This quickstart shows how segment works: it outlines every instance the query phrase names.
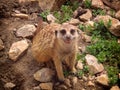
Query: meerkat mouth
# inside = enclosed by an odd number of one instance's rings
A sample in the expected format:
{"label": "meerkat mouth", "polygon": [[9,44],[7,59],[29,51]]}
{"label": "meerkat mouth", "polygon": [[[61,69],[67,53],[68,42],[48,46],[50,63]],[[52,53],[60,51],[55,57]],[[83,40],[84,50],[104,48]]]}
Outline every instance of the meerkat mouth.
{"label": "meerkat mouth", "polygon": [[70,38],[69,40],[65,40],[64,42],[68,44],[72,43],[71,42]]}

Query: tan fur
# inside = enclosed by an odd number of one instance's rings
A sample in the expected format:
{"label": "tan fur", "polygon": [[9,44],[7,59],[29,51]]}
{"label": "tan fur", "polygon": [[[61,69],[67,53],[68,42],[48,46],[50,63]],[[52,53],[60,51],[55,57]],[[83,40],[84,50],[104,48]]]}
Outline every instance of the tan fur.
{"label": "tan fur", "polygon": [[62,67],[62,61],[65,60],[67,65],[68,65],[71,71],[74,72],[75,72],[75,67],[74,69],[75,64],[75,60],[77,47],[77,42],[72,43],[71,45],[63,44],[59,42],[58,43],[58,39],[56,39],[55,32],[55,30],[59,30],[63,28],[64,28],[69,31],[71,27],[74,27],[67,24],[63,25],[57,24],[51,24],[49,25],[48,25],[43,29],[39,31],[36,35],[33,40],[32,51],[33,55],[37,61],[41,62],[45,62],[50,60],[52,59],[55,65],[56,70],[57,72],[58,78],[60,81],[64,81],[65,78],[64,77]]}

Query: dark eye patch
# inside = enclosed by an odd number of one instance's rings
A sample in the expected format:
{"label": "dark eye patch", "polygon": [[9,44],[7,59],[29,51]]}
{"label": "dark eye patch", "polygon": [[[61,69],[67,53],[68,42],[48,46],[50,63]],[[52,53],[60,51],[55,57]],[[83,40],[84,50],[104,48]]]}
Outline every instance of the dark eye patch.
{"label": "dark eye patch", "polygon": [[60,33],[63,35],[67,34],[66,33],[66,31],[67,30],[64,29],[60,30]]}
{"label": "dark eye patch", "polygon": [[75,30],[73,29],[71,29],[70,32],[73,36],[75,32]]}

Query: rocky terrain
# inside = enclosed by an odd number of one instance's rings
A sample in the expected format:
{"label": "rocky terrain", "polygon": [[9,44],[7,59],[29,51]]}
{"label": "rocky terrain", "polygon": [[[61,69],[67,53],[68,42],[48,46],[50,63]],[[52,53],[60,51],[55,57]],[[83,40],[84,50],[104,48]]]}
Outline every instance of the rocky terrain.
{"label": "rocky terrain", "polygon": [[[0,1],[0,90],[120,90],[119,86],[120,80],[120,73],[117,73],[118,79],[117,83],[110,85],[110,82],[108,73],[105,67],[107,63],[103,63],[98,61],[99,59],[93,55],[88,52],[87,53],[86,47],[90,45],[92,42],[92,36],[88,33],[90,28],[95,28],[95,23],[99,23],[102,20],[106,29],[110,30],[109,31],[113,36],[117,37],[117,42],[120,46],[120,1],[118,0],[110,0],[112,1],[106,0],[76,0],[77,2],[75,10],[72,13],[72,17],[68,18],[69,16],[62,21],[61,22],[59,18],[55,17],[56,16],[53,12],[56,10],[60,10],[56,12],[58,12],[63,11],[59,8],[63,5],[67,5],[68,0],[45,0],[41,2],[41,0],[20,0],[18,1],[14,0],[8,1],[10,0],[3,0],[5,1]],[[41,63],[39,63],[32,57],[31,48],[32,43],[32,39],[37,32],[36,29],[41,19],[40,16],[46,21],[41,22],[44,24],[40,27],[44,28],[47,24],[52,23],[63,23],[63,21],[71,24],[74,25],[80,29],[79,32],[80,33],[79,38],[78,57],[77,55],[76,64],[77,74],[74,75],[66,71],[66,66],[64,65],[62,66],[65,67],[64,74],[67,79],[66,85],[59,82],[57,78],[56,72],[54,68],[48,68],[45,64]],[[44,12],[49,9],[50,9],[49,13],[45,14]],[[66,12],[71,10],[69,10],[64,8],[65,13]],[[88,27],[88,29],[80,26],[82,25]],[[117,67],[120,71],[120,68],[119,63]],[[74,3],[74,0],[70,0],[71,3]],[[84,60],[83,62],[83,57],[80,55],[84,55]],[[120,51],[119,51],[115,53],[120,53]],[[119,58],[118,61],[120,61]],[[95,9],[96,11],[93,10]]]}

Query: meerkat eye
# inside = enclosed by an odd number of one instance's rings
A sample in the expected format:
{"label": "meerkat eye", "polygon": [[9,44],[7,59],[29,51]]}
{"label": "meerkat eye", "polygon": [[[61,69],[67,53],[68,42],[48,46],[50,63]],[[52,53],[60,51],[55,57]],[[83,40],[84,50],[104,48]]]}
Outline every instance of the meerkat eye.
{"label": "meerkat eye", "polygon": [[73,29],[71,29],[70,32],[73,36],[75,32],[75,30]]}
{"label": "meerkat eye", "polygon": [[64,29],[63,29],[59,32],[63,35],[67,34],[66,33],[66,30]]}

